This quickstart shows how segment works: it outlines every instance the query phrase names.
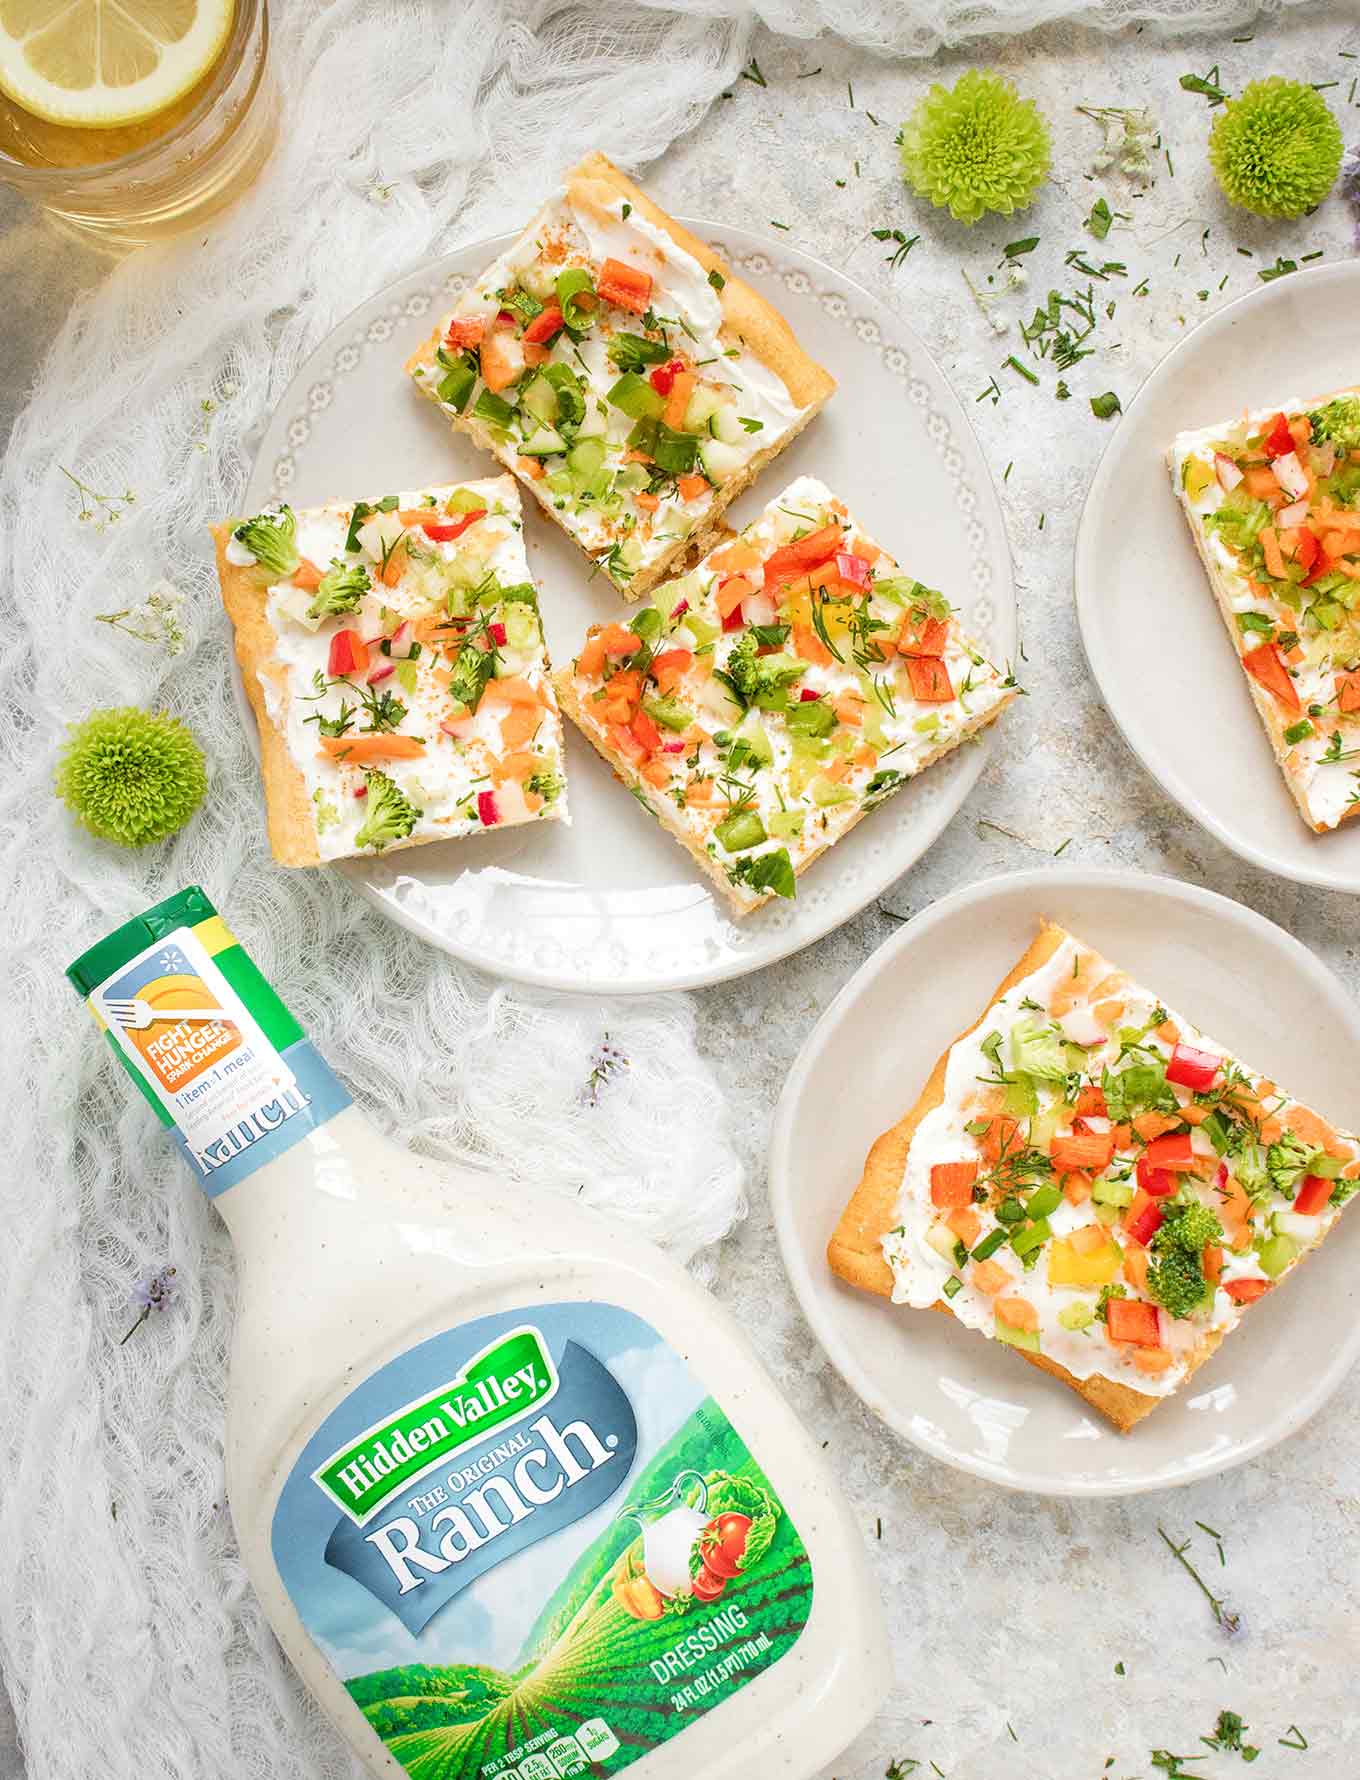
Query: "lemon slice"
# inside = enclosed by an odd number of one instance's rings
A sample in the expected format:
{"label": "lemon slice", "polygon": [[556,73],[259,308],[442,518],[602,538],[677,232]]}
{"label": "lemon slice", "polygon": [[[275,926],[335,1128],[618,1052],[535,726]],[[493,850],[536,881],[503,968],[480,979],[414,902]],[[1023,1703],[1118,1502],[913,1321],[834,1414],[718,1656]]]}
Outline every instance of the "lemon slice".
{"label": "lemon slice", "polygon": [[0,0],[0,90],[28,111],[51,122],[79,127],[107,127],[146,119],[165,109],[201,80],[223,48],[233,19],[235,0]]}

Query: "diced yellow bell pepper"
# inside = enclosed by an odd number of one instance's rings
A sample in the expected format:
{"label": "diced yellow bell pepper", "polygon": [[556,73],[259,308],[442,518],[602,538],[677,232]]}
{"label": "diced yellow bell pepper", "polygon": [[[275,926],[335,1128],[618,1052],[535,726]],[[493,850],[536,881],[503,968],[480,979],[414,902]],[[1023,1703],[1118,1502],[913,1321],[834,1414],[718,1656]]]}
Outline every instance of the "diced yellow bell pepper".
{"label": "diced yellow bell pepper", "polygon": [[1052,1241],[1048,1250],[1048,1277],[1051,1285],[1076,1287],[1099,1287],[1113,1282],[1118,1278],[1122,1260],[1122,1250],[1112,1239],[1087,1253],[1079,1254],[1068,1239],[1057,1238]]}
{"label": "diced yellow bell pepper", "polygon": [[1216,471],[1212,463],[1192,455],[1185,460],[1182,474],[1184,491],[1193,502],[1216,480]]}

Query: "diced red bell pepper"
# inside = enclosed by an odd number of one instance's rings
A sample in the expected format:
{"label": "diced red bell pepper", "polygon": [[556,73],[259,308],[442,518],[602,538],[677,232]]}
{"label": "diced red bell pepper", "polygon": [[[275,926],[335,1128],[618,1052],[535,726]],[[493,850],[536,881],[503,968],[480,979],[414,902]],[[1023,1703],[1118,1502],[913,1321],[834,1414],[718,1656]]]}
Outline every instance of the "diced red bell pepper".
{"label": "diced red bell pepper", "polygon": [[1264,449],[1272,459],[1286,455],[1296,449],[1296,443],[1289,427],[1287,417],[1281,412],[1276,415],[1271,428],[1264,441]]}
{"label": "diced red bell pepper", "polygon": [[913,697],[919,702],[953,702],[955,695],[948,672],[942,658],[910,654],[907,658],[908,673]]}
{"label": "diced red bell pepper", "polygon": [[494,793],[488,790],[478,792],[477,801],[479,819],[484,826],[496,825],[500,820],[499,812]]}
{"label": "diced red bell pepper", "polygon": [[661,744],[660,730],[654,721],[645,711],[639,710],[633,718],[630,727],[633,737],[649,754],[657,750]]}
{"label": "diced red bell pepper", "polygon": [[1154,1197],[1148,1195],[1144,1188],[1134,1196],[1125,1224],[1125,1234],[1132,1240],[1146,1247],[1164,1220],[1164,1214],[1161,1206]]}
{"label": "diced red bell pepper", "polygon": [[1251,1278],[1243,1278],[1228,1282],[1224,1288],[1228,1295],[1236,1302],[1242,1304],[1253,1302],[1271,1289],[1271,1281]]}
{"label": "diced red bell pepper", "polygon": [[1272,642],[1267,642],[1248,652],[1242,659],[1244,669],[1278,700],[1291,713],[1297,715],[1301,708],[1297,691],[1278,647]]}
{"label": "diced red bell pepper", "polygon": [[972,1204],[972,1191],[979,1172],[979,1164],[976,1160],[933,1164],[931,1169],[930,1186],[932,1203],[940,1209],[955,1209]]}
{"label": "diced red bell pepper", "polygon": [[1169,1132],[1155,1138],[1146,1146],[1142,1155],[1152,1169],[1188,1169],[1194,1166],[1195,1158],[1189,1132]]}
{"label": "diced red bell pepper", "polygon": [[1354,669],[1336,674],[1335,685],[1338,708],[1340,712],[1348,714],[1360,712],[1360,669]]}
{"label": "diced red bell pepper", "polygon": [[1315,566],[1321,552],[1321,546],[1315,534],[1305,526],[1300,529],[1294,554],[1295,560],[1306,572]]}
{"label": "diced red bell pepper", "polygon": [[1115,1143],[1112,1133],[1078,1132],[1074,1130],[1070,1135],[1055,1135],[1050,1145],[1050,1154],[1055,1171],[1061,1173],[1076,1171],[1096,1174],[1108,1167],[1113,1158]]}
{"label": "diced red bell pepper", "polygon": [[560,307],[554,303],[544,309],[527,324],[521,339],[526,344],[546,344],[553,340],[563,327],[563,317]]}
{"label": "diced red bell pepper", "polygon": [[608,727],[608,733],[612,743],[619,753],[633,765],[639,766],[645,763],[648,758],[648,751],[634,736],[630,726],[612,722]]}
{"label": "diced red bell pepper", "polygon": [[438,522],[422,522],[421,528],[433,542],[452,542],[471,526],[486,517],[488,509],[475,509],[462,514],[456,519]]}
{"label": "diced red bell pepper", "polygon": [[363,671],[367,668],[369,657],[368,645],[357,631],[343,628],[332,637],[328,657],[328,676],[332,678],[345,677]]}
{"label": "diced red bell pepper", "polygon": [[948,633],[946,623],[933,616],[927,616],[918,631],[908,623],[898,644],[899,651],[905,656],[942,657]]}
{"label": "diced red bell pepper", "polygon": [[669,396],[675,383],[676,378],[686,368],[683,360],[673,359],[665,364],[655,366],[649,374],[649,380],[658,393],[664,396]]}
{"label": "diced red bell pepper", "polygon": [[1156,1306],[1143,1300],[1111,1298],[1106,1305],[1107,1326],[1109,1338],[1112,1342],[1145,1347],[1157,1347],[1161,1345],[1159,1313]]}
{"label": "diced red bell pepper", "polygon": [[743,628],[745,621],[741,605],[739,604],[734,607],[723,617],[722,626],[724,632],[731,632]]}
{"label": "diced red bell pepper", "polygon": [[487,324],[485,315],[465,318],[455,318],[450,322],[445,335],[445,346],[452,350],[461,350],[478,347],[483,339]]}
{"label": "diced red bell pepper", "polygon": [[817,702],[822,696],[819,692],[807,687],[802,687],[799,691],[799,698],[800,702]]}
{"label": "diced red bell pepper", "polygon": [[650,304],[653,281],[650,275],[613,258],[605,258],[596,281],[596,290],[602,299],[635,314],[644,315]]}
{"label": "diced red bell pepper", "polygon": [[1138,1157],[1136,1165],[1136,1176],[1139,1186],[1153,1198],[1163,1198],[1173,1195],[1177,1189],[1177,1176],[1167,1169],[1155,1167],[1149,1163],[1145,1153]]}
{"label": "diced red bell pepper", "polygon": [[1310,586],[1325,575],[1331,572],[1335,566],[1334,562],[1319,545],[1318,551],[1313,565],[1299,585],[1305,588]]}
{"label": "diced red bell pepper", "polygon": [[1196,1092],[1207,1092],[1212,1086],[1222,1067],[1222,1059],[1214,1054],[1177,1041],[1166,1069],[1167,1080]]}
{"label": "diced red bell pepper", "polygon": [[833,523],[773,551],[763,565],[764,584],[767,591],[785,582],[794,580],[829,561],[839,550],[844,537],[840,526]]}
{"label": "diced red bell pepper", "polygon": [[504,623],[498,622],[488,624],[488,633],[492,641],[497,648],[502,648],[506,646],[508,641],[507,629]]}
{"label": "diced red bell pepper", "polygon": [[1329,1202],[1336,1183],[1330,1179],[1311,1174],[1305,1176],[1294,1201],[1293,1210],[1303,1216],[1317,1216]]}

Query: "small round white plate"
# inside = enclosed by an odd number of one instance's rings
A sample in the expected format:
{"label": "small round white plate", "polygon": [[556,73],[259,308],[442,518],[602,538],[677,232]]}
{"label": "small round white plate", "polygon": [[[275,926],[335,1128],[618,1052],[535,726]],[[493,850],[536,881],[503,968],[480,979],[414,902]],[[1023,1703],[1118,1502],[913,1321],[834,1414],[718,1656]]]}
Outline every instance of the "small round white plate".
{"label": "small round white plate", "polygon": [[[542,824],[404,851],[387,860],[348,862],[340,868],[389,915],[455,955],[523,982],[592,993],[639,992],[707,984],[761,968],[816,940],[855,914],[912,866],[956,812],[984,767],[988,743],[962,749],[901,791],[800,879],[798,896],[735,923],[683,852],[614,780],[609,768],[568,723],[569,800],[574,825]],[[690,222],[787,316],[808,352],[832,370],[841,386],[823,413],[734,506],[735,524],[744,523],[799,474],[819,475],[917,576],[948,593],[966,626],[998,662],[1014,654],[1016,619],[1009,550],[992,482],[967,417],[922,342],[896,315],[829,267],[735,229]],[[409,386],[401,365],[441,313],[507,243],[508,237],[467,246],[394,284],[348,318],[308,361],[284,396],[262,440],[245,502],[252,511],[280,495],[298,506],[491,473],[496,467]],[[561,531],[526,501],[526,539],[553,660],[566,663],[578,651],[589,625],[620,615],[623,603]]]}
{"label": "small round white plate", "polygon": [[1202,324],[1161,361],[1117,426],[1088,491],[1076,542],[1075,581],[1078,616],[1088,662],[1112,716],[1132,750],[1171,797],[1224,844],[1252,863],[1285,878],[1354,893],[1360,890],[1360,822],[1322,836],[1307,828],[1277,766],[1168,476],[1165,454],[1176,433],[1216,423],[1244,410],[1318,395],[1357,382],[1357,319],[1360,315],[1360,262],[1351,261],[1285,276],[1228,305]]}
{"label": "small round white plate", "polygon": [[932,905],[872,956],[828,1008],[796,1059],[776,1110],[771,1159],[771,1192],[779,1246],[798,1301],[831,1360],[872,1411],[905,1438],[946,1463],[1006,1486],[1058,1495],[1110,1496],[1185,1484],[1253,1458],[1298,1428],[1319,1408],[1360,1354],[1360,1214],[1350,1213],[1310,1260],[1306,1271],[1256,1306],[1191,1382],[1123,1436],[1072,1391],[951,1318],[912,1310],[842,1284],[827,1266],[825,1246],[859,1178],[869,1145],[909,1109],[943,1050],[975,1019],[1047,915],[1092,944],[1254,1066],[1285,1082],[1346,1129],[1360,1129],[1360,1011],[1316,957],[1278,927],[1231,900],[1168,878],[1057,868],[993,878]]}

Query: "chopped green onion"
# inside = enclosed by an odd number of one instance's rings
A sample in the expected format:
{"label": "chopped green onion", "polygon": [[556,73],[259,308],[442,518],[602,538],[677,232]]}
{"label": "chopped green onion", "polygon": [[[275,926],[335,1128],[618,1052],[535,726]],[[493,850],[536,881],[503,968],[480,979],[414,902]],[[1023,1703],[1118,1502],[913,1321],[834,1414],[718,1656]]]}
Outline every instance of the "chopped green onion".
{"label": "chopped green onion", "polygon": [[1036,1220],[1044,1219],[1062,1202],[1062,1193],[1058,1186],[1050,1182],[1037,1189],[1025,1203],[1025,1209],[1028,1216]]}
{"label": "chopped green onion", "polygon": [[1287,744],[1294,745],[1306,739],[1315,733],[1313,724],[1305,718],[1287,727],[1283,733],[1283,738]]}
{"label": "chopped green onion", "polygon": [[1004,1225],[1000,1225],[986,1236],[972,1251],[972,1258],[976,1261],[986,1260],[1006,1242],[1008,1233]]}
{"label": "chopped green onion", "polygon": [[1115,392],[1109,391],[1090,399],[1091,412],[1098,418],[1107,419],[1122,411],[1120,399]]}
{"label": "chopped green onion", "polygon": [[951,1275],[944,1283],[942,1290],[945,1297],[949,1299],[954,1298],[963,1287],[963,1281],[955,1275]]}
{"label": "chopped green onion", "polygon": [[1040,1219],[1012,1233],[1010,1237],[1010,1245],[1016,1254],[1022,1258],[1039,1249],[1052,1236],[1052,1229],[1046,1217]]}
{"label": "chopped green onion", "polygon": [[564,324],[570,330],[578,333],[590,328],[594,319],[591,307],[580,303],[583,296],[594,296],[594,286],[590,273],[583,268],[567,268],[559,274],[556,281],[556,292]]}

